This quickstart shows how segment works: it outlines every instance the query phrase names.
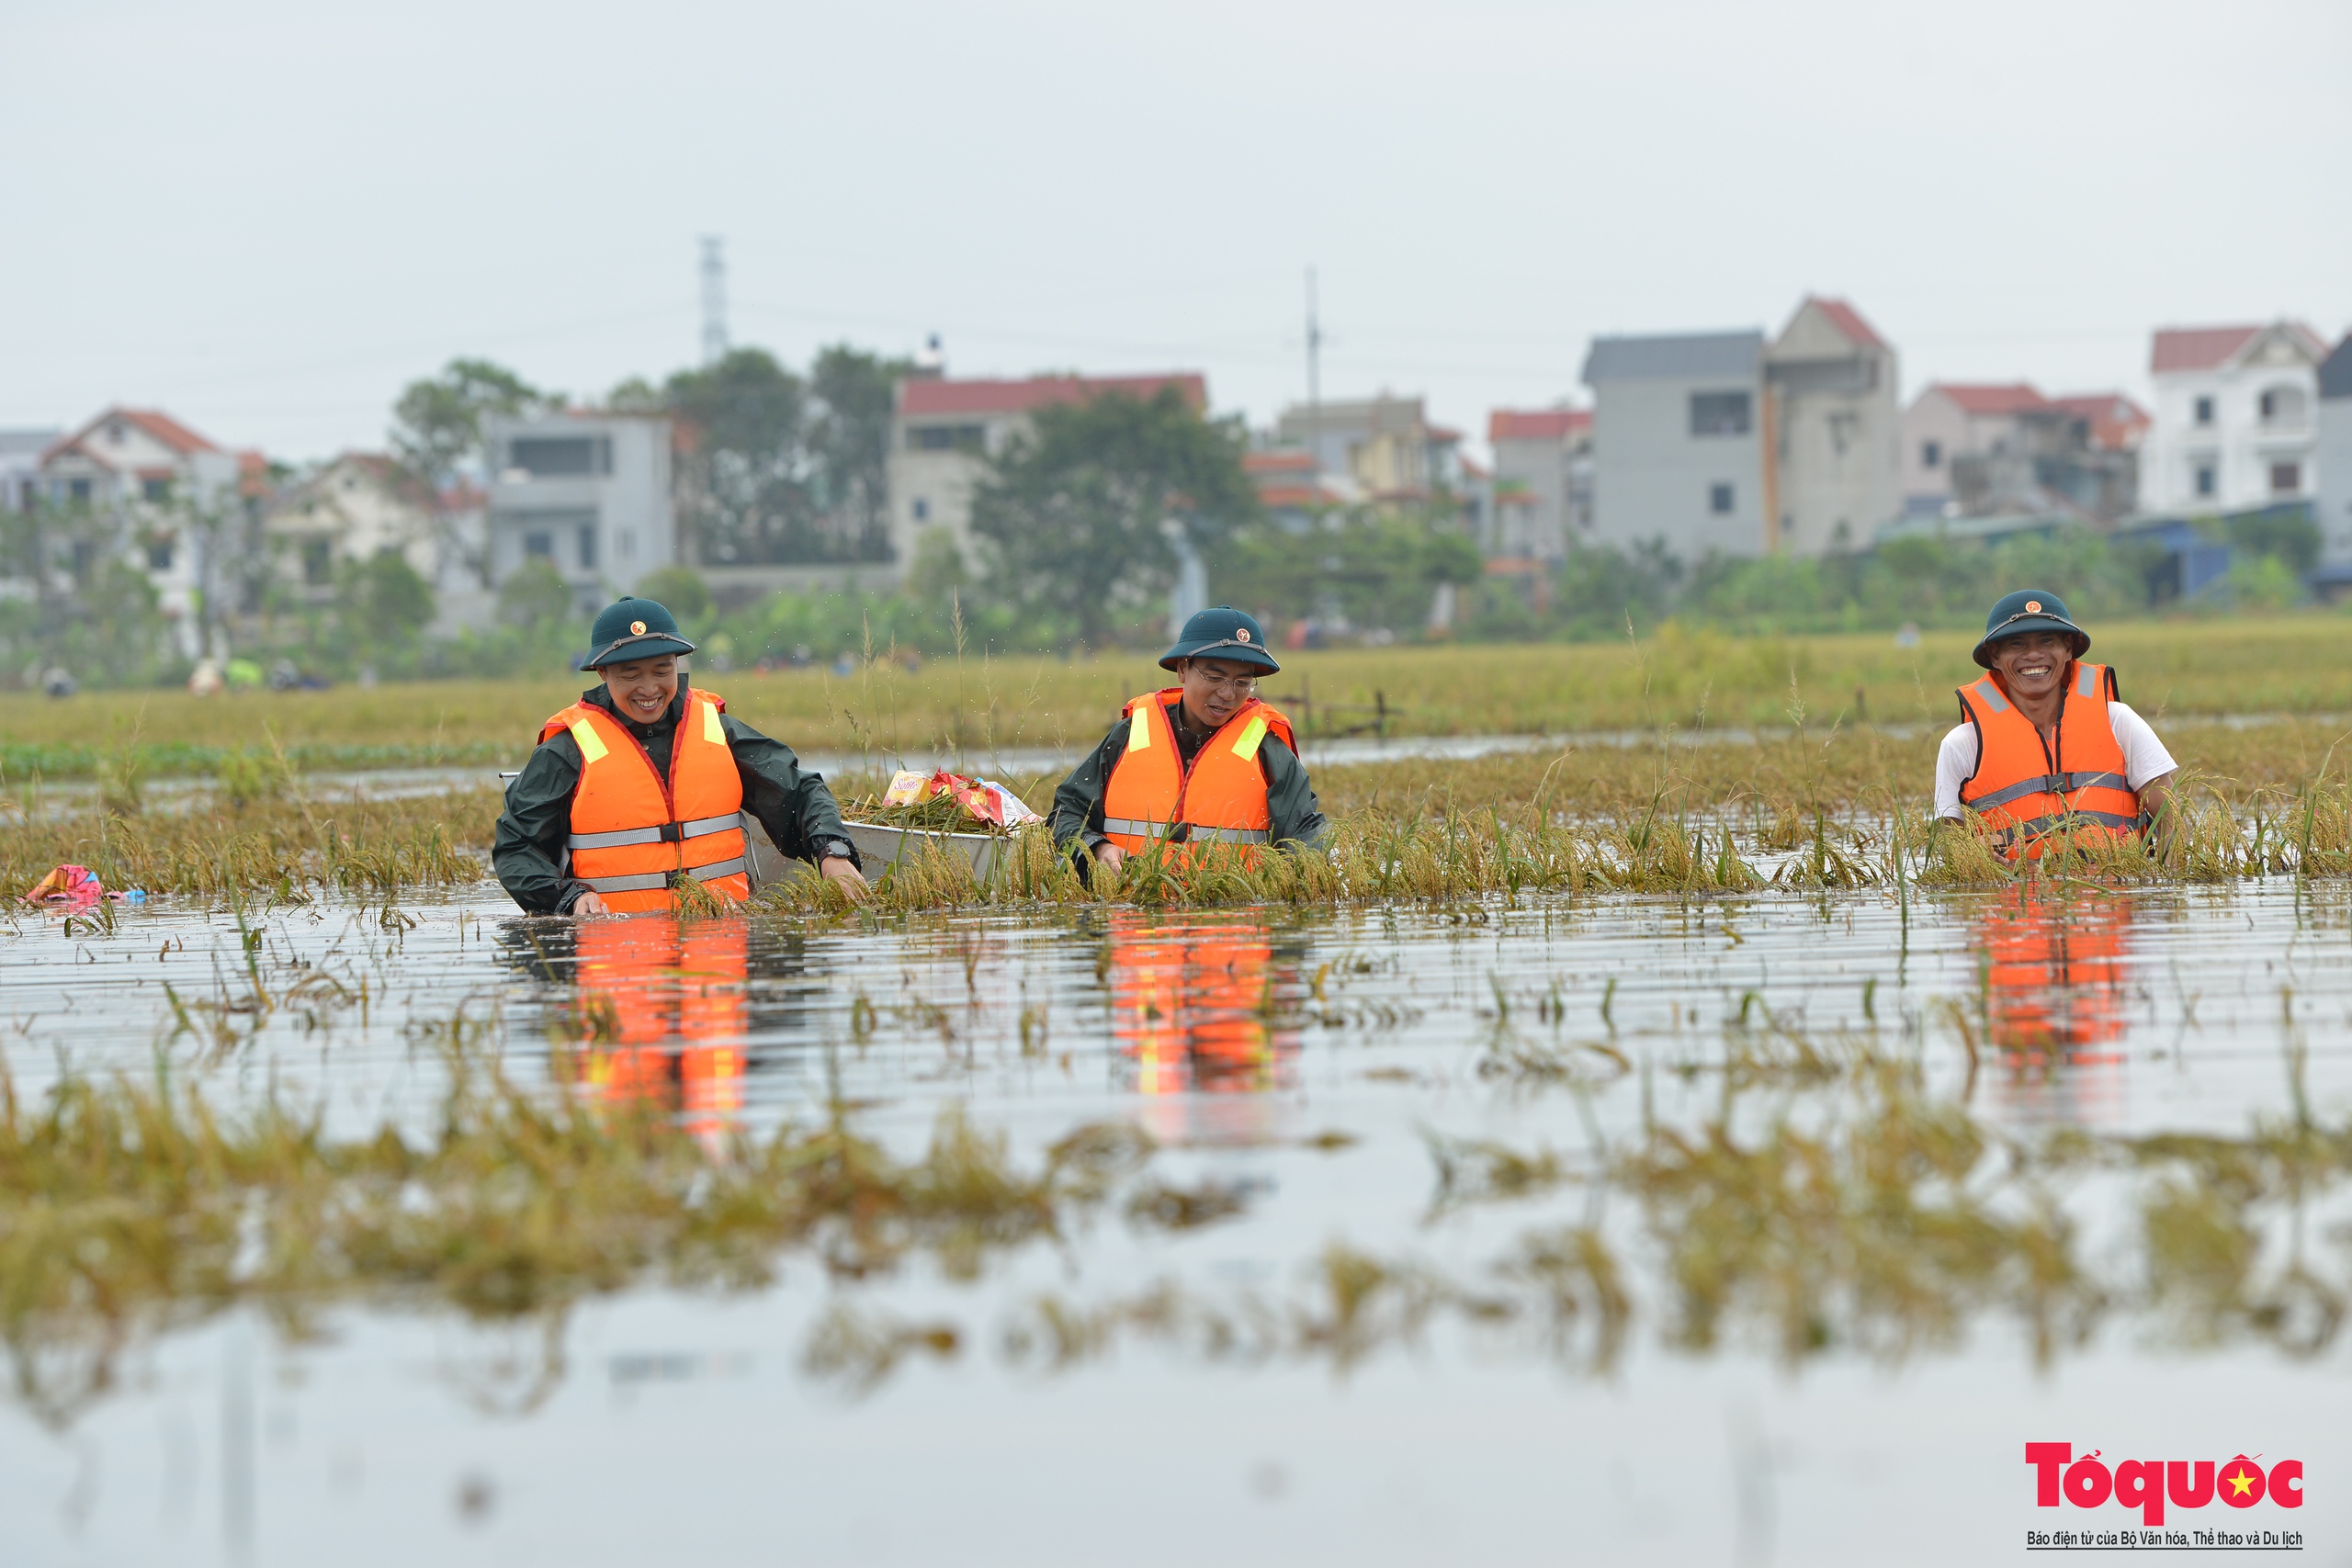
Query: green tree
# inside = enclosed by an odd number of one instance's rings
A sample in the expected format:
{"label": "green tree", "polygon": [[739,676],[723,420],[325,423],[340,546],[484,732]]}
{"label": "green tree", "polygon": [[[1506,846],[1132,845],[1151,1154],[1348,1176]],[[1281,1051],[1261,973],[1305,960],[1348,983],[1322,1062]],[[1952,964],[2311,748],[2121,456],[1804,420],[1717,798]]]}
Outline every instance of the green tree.
{"label": "green tree", "polygon": [[683,625],[702,620],[711,613],[713,600],[704,579],[689,567],[672,565],[656,570],[639,581],[634,592],[638,597],[651,599],[667,608]]}
{"label": "green tree", "polygon": [[503,581],[497,596],[501,621],[533,631],[562,624],[573,617],[574,604],[571,588],[551,562],[536,557],[524,562]]}
{"label": "green tree", "polygon": [[527,383],[514,373],[490,361],[454,358],[438,376],[412,382],[396,400],[390,441],[396,457],[411,473],[437,489],[468,461],[481,456],[481,421],[485,414],[523,414],[540,411],[560,400]]}
{"label": "green tree", "polygon": [[805,554],[815,516],[802,446],[807,417],[807,389],[800,379],[763,349],[738,348],[713,365],[672,375],[663,388],[664,401],[679,424],[677,474],[683,518],[704,561],[764,563]]}
{"label": "green tree", "polygon": [[820,505],[837,521],[837,536],[852,559],[888,559],[888,551],[887,464],[897,385],[911,368],[905,360],[890,360],[839,344],[821,350],[810,367],[809,387],[815,407],[808,439],[817,475]]}
{"label": "green tree", "polygon": [[1303,532],[1266,524],[1246,530],[1225,551],[1213,579],[1217,596],[1251,605],[1270,624],[1303,616],[1409,634],[1419,631],[1430,608],[1433,590],[1440,582],[1472,585],[1483,578],[1483,559],[1476,544],[1443,513],[1402,514],[1382,508],[1322,517]]}
{"label": "green tree", "polygon": [[435,597],[431,587],[398,550],[384,550],[365,560],[346,563],[338,575],[336,605],[339,618],[356,652],[383,657],[404,651],[435,615]]}
{"label": "green tree", "polygon": [[1170,388],[1148,401],[1115,394],[1039,411],[1033,433],[1014,439],[995,459],[972,493],[972,529],[990,548],[986,581],[992,595],[1028,616],[1040,631],[1097,647],[1157,621],[1179,560],[1170,532],[1181,528],[1194,548],[1213,560],[1230,533],[1260,516],[1258,498],[1242,468],[1243,437],[1238,427],[1207,422]]}

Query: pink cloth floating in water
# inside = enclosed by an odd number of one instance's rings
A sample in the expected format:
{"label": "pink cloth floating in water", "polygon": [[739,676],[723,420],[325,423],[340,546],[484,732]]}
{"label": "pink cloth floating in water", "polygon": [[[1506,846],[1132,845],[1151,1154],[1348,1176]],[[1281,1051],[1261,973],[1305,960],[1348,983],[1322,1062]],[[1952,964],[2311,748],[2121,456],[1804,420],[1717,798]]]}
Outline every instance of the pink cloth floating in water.
{"label": "pink cloth floating in water", "polygon": [[60,864],[23,897],[28,903],[62,903],[77,908],[89,907],[108,895],[107,889],[86,867],[77,864]]}

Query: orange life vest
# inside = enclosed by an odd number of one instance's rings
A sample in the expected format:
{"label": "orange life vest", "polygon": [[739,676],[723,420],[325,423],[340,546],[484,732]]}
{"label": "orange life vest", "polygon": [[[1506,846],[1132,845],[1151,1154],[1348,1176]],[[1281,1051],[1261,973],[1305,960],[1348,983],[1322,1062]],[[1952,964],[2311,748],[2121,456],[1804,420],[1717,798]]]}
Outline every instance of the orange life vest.
{"label": "orange life vest", "polygon": [[1257,753],[1270,732],[1295,749],[1287,716],[1261,700],[1248,701],[1196,753],[1187,767],[1165,709],[1182,695],[1182,688],[1171,688],[1135,697],[1125,705],[1130,726],[1127,746],[1114,767],[1103,802],[1105,837],[1131,853],[1161,840],[1260,846],[1270,841],[1271,818],[1267,782]]}
{"label": "orange life vest", "polygon": [[1277,1058],[1297,1044],[1296,1031],[1275,1028],[1272,1000],[1280,977],[1276,974],[1270,934],[1262,924],[1154,922],[1121,912],[1113,916],[1107,983],[1112,1003],[1114,1040],[1136,1066],[1136,1088],[1148,1096],[1199,1090],[1251,1092],[1275,1088]]}
{"label": "orange life vest", "polygon": [[740,901],[750,897],[748,848],[741,818],[741,780],[719,719],[725,702],[715,694],[691,687],[673,739],[669,778],[656,773],[650,755],[625,725],[599,706],[581,702],[551,716],[543,728],[540,741],[568,729],[582,752],[582,767],[571,804],[570,874],[588,884],[616,913],[672,908],[671,875],[684,871],[723,899]]}
{"label": "orange life vest", "polygon": [[2135,792],[2128,784],[2126,758],[2111,725],[2108,704],[2117,699],[2117,683],[2110,667],[2075,661],[2067,671],[2064,700],[2052,745],[2046,747],[2039,728],[2022,714],[1991,671],[1957,692],[1964,718],[1977,732],[1981,750],[1975,772],[1961,789],[1962,804],[1996,828],[1996,843],[2012,857],[2039,858],[2048,835],[2071,831],[2136,837],[2145,825]]}
{"label": "orange life vest", "polygon": [[2128,899],[2069,897],[2063,904],[2021,886],[1978,912],[1976,936],[1985,958],[1986,1010],[1993,1043],[2020,1063],[2121,1061],[2120,1055],[2097,1049],[2120,1040],[2125,1032],[2130,973],[2128,941],[2132,907]]}
{"label": "orange life vest", "polygon": [[578,930],[574,977],[594,1037],[579,1066],[582,1084],[614,1102],[646,1098],[683,1110],[688,1129],[716,1137],[743,1107],[746,1070],[748,931],[739,918],[695,922],[588,921]]}

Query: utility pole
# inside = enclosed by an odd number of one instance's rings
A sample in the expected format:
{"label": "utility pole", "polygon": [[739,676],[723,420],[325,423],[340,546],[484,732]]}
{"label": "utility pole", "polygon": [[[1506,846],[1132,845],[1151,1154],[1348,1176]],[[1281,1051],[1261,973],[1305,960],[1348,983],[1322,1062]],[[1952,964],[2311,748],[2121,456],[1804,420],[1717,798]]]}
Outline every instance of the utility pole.
{"label": "utility pole", "polygon": [[726,283],[722,237],[706,236],[701,239],[701,263],[702,356],[705,366],[715,364],[726,355],[729,348],[726,317]]}
{"label": "utility pole", "polygon": [[1315,481],[1319,488],[1322,457],[1320,445],[1319,353],[1321,341],[1317,306],[1317,282],[1316,269],[1311,265],[1306,272],[1306,350],[1309,421],[1309,446],[1315,459]]}

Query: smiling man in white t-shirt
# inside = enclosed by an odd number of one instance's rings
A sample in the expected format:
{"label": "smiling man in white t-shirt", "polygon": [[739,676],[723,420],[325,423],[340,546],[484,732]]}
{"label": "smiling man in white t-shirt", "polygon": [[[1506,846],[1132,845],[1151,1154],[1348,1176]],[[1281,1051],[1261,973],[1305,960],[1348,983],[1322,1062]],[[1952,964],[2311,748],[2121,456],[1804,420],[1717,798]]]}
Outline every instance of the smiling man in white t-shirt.
{"label": "smiling man in white t-shirt", "polygon": [[2136,835],[2144,831],[2160,808],[2177,764],[2145,720],[2120,700],[2112,671],[2082,661],[2091,638],[2069,619],[2064,602],[2045,590],[2022,590],[1996,604],[1973,658],[1989,674],[1958,692],[1964,721],[1944,737],[1938,761],[1934,810],[1939,820],[1963,821],[1973,812],[1993,827],[1996,842],[2011,854],[2037,855],[2039,840],[2061,829]]}

